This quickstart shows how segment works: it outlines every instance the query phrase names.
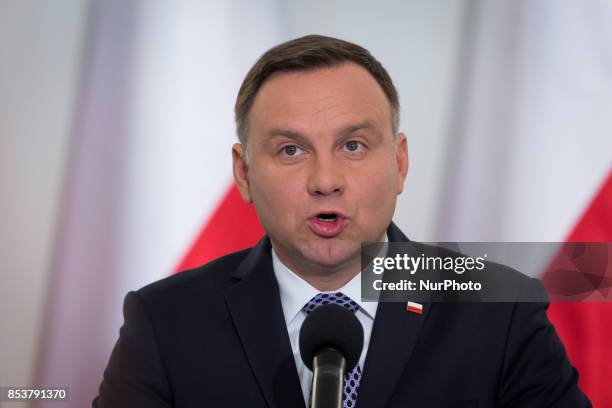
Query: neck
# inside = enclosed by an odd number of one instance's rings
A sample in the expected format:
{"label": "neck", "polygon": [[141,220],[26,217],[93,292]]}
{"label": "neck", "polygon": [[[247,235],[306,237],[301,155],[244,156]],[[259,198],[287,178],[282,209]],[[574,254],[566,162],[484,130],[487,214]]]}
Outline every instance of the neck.
{"label": "neck", "polygon": [[334,291],[344,286],[360,272],[360,268],[361,262],[359,254],[338,265],[322,265],[305,261],[301,263],[299,257],[295,256],[291,256],[277,250],[273,244],[274,252],[282,264],[294,273],[319,291]]}
{"label": "neck", "polygon": [[329,270],[323,273],[306,274],[302,273],[298,270],[294,270],[295,273],[319,291],[335,291],[347,284],[350,281],[360,272],[360,261],[358,264],[354,267],[331,271]]}

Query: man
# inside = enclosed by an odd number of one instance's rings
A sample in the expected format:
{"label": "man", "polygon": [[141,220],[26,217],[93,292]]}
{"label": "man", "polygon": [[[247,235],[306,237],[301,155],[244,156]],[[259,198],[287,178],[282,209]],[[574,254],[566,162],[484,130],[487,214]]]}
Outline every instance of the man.
{"label": "man", "polygon": [[236,102],[236,121],[240,142],[232,147],[234,178],[244,200],[254,204],[267,236],[253,248],[226,256],[199,268],[160,281],[127,295],[124,308],[125,321],[93,406],[100,407],[244,407],[304,407],[310,397],[312,373],[302,364],[298,349],[298,332],[310,308],[324,295],[347,300],[364,328],[364,347],[357,366],[351,374],[351,391],[344,399],[344,407],[446,407],[545,406],[580,407],[590,405],[577,386],[577,374],[568,362],[564,349],[545,315],[546,303],[459,304],[426,303],[422,314],[406,313],[405,304],[361,302],[360,289],[360,246],[362,242],[407,242],[407,238],[391,221],[408,169],[407,136],[398,132],[399,102],[395,87],[382,65],[363,48],[341,40],[319,36],[307,36],[273,47],[256,62],[243,82]]}

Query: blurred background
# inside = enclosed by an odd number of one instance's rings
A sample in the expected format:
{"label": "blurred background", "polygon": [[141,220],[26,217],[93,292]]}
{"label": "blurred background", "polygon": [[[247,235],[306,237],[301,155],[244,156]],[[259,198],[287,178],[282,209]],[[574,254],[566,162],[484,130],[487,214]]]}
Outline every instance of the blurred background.
{"label": "blurred background", "polygon": [[[312,32],[334,36],[366,46],[387,68],[401,95],[401,128],[409,138],[410,168],[405,190],[399,200],[395,221],[411,239],[425,241],[612,241],[612,2],[603,0],[539,0],[331,1],[81,0],[1,0],[0,5],[0,289],[0,386],[70,386],[70,402],[51,406],[87,407],[95,394],[122,321],[122,299],[128,291],[233,250],[254,244],[262,233],[252,208],[242,204],[232,185],[230,145],[235,141],[233,105],[241,80],[259,55],[275,44]],[[549,312],[581,377],[580,382],[596,406],[612,406],[612,309],[608,303],[554,304]]]}

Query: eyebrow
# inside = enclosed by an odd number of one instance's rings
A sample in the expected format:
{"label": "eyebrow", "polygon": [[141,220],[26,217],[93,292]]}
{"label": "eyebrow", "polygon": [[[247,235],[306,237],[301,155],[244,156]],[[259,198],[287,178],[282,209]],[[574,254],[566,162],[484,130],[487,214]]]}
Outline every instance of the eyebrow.
{"label": "eyebrow", "polygon": [[354,132],[361,130],[367,130],[374,129],[375,125],[370,121],[369,120],[365,120],[365,121],[353,125],[349,125],[345,127],[338,132],[339,135],[344,136],[349,135]]}
{"label": "eyebrow", "polygon": [[[308,143],[309,140],[308,137],[299,132],[290,129],[278,128],[272,128],[268,133],[268,140],[273,138],[277,136],[286,137],[293,140],[300,142]],[[336,134],[337,138],[340,139],[347,136],[356,131],[372,129],[376,126],[370,121],[365,119],[365,121],[355,124],[348,125],[341,129]]]}

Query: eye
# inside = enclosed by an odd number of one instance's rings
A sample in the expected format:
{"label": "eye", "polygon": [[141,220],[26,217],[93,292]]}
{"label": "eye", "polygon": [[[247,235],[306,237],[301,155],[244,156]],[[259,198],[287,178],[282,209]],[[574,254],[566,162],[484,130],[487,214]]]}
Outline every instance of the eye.
{"label": "eye", "polygon": [[291,157],[297,156],[301,151],[302,153],[302,149],[295,145],[289,145],[282,147],[281,152],[283,155]]}
{"label": "eye", "polygon": [[355,141],[349,141],[344,144],[344,145],[347,151],[352,152],[358,152],[365,147],[361,142]]}

